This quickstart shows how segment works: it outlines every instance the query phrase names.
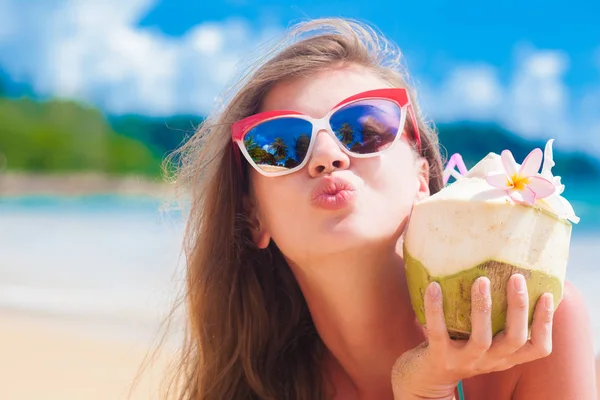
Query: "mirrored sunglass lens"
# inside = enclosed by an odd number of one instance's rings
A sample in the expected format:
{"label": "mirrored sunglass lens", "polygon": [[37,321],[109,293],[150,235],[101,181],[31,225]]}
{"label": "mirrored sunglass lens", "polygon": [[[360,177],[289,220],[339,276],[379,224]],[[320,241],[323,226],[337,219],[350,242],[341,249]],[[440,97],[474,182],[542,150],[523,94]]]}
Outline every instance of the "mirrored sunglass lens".
{"label": "mirrored sunglass lens", "polygon": [[244,144],[248,153],[256,165],[262,170],[266,172],[281,172],[295,167],[302,163],[308,151],[312,129],[312,124],[308,121],[297,118],[286,117],[263,122],[252,129],[244,136]]}
{"label": "mirrored sunglass lens", "polygon": [[381,151],[390,146],[396,137],[400,125],[402,109],[394,102],[382,99],[370,99],[355,102],[336,111],[331,117],[330,122],[332,129],[340,141],[351,151],[360,154],[369,154]]}

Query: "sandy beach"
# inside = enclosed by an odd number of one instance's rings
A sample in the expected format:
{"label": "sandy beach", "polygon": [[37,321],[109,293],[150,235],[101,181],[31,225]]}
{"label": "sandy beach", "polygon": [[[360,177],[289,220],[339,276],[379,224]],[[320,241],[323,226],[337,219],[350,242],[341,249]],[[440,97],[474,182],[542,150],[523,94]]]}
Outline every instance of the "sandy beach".
{"label": "sandy beach", "polygon": [[[83,197],[47,197],[7,198],[0,202],[0,321],[0,400],[115,400],[162,399],[159,390],[166,374],[168,351],[179,344],[177,337],[141,377],[140,383],[128,398],[131,386],[145,357],[152,348],[154,335],[183,282],[181,248],[184,219],[177,213],[159,209],[161,204],[154,196],[103,196]],[[598,213],[596,206],[583,204],[579,209],[585,221],[573,237],[567,277],[582,293],[590,315],[596,353],[600,353],[600,293],[596,288],[600,277],[597,261],[600,234],[597,229]]]}
{"label": "sandy beach", "polygon": [[118,339],[94,334],[90,331],[56,318],[33,313],[2,310],[0,314],[0,400],[32,400],[36,399],[55,400],[115,400],[126,399],[137,400],[159,399],[158,392],[163,374],[166,370],[168,355],[164,353],[160,355],[147,371],[142,374],[139,383],[130,395],[130,389],[149,348],[149,343]]}
{"label": "sandy beach", "polygon": [[[160,389],[164,375],[168,367],[168,350],[159,355],[143,374],[135,387],[130,391],[141,364],[148,353],[149,344],[143,341],[119,340],[99,336],[61,321],[55,317],[51,317],[23,312],[2,310],[0,314],[0,400],[127,400],[149,400],[160,399]],[[600,356],[596,365],[597,372],[600,366]],[[600,399],[600,380],[597,391]]]}

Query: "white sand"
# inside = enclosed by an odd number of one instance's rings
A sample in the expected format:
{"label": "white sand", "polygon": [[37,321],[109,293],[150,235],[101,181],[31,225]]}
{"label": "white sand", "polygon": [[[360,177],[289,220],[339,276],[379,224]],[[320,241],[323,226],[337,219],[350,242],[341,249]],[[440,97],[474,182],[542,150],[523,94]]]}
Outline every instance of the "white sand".
{"label": "white sand", "polygon": [[[126,399],[150,346],[144,341],[136,343],[131,341],[111,339],[92,334],[58,319],[23,312],[1,311],[0,316],[0,399],[13,400],[111,400]],[[167,364],[166,351],[142,374],[139,383],[131,394],[130,400],[158,399],[158,389]]]}

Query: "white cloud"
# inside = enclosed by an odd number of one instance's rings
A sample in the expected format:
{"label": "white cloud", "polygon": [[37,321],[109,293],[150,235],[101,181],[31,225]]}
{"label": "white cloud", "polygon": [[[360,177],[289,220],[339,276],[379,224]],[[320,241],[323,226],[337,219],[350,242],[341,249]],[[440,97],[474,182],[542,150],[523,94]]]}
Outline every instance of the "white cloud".
{"label": "white cloud", "polygon": [[14,28],[15,21],[9,17],[14,14],[11,3],[7,1],[0,1],[0,41],[4,39],[9,37],[10,34]]}
{"label": "white cloud", "polygon": [[[542,138],[555,137],[561,146],[582,146],[580,132],[586,119],[587,127],[599,125],[598,111],[600,106],[600,91],[588,94],[589,99],[582,103],[571,104],[571,94],[563,79],[569,67],[569,58],[564,52],[551,50],[538,50],[530,47],[518,46],[515,50],[515,66],[511,75],[501,81],[499,71],[493,66],[479,63],[456,65],[438,86],[427,84],[423,85],[423,105],[435,121],[446,122],[460,120],[495,121],[508,129],[531,138]],[[582,115],[574,115],[575,110]]]}
{"label": "white cloud", "polygon": [[589,149],[593,149],[600,155],[600,141],[597,139],[600,138],[600,84],[595,87],[589,87],[581,97],[580,102],[577,104],[579,112],[574,117],[580,122],[577,126],[577,137],[581,144]]}
{"label": "white cloud", "polygon": [[[247,54],[259,44],[281,33],[276,23],[263,24],[258,28],[252,28],[246,20],[232,18],[224,21],[201,23],[179,38],[168,37],[153,29],[136,27],[137,22],[155,5],[155,0],[48,0],[25,6],[21,0],[0,0],[0,64],[14,80],[28,83],[42,96],[60,96],[79,99],[95,104],[112,113],[138,113],[154,115],[170,115],[176,113],[206,114],[214,108],[215,99],[224,89]],[[440,84],[434,85],[426,83],[420,85],[423,108],[438,122],[462,120],[495,121],[516,132],[533,137],[557,137],[557,145],[574,145],[596,140],[600,132],[600,80],[595,87],[589,86],[583,94],[570,92],[563,79],[569,67],[569,59],[565,53],[519,45],[515,49],[514,68],[510,76],[503,76],[495,66],[482,63],[460,64],[450,68]],[[600,70],[600,47],[594,56]]]}
{"label": "white cloud", "polygon": [[568,58],[566,54],[556,51],[541,51],[531,50],[520,57],[509,87],[509,94],[507,108],[510,112],[506,123],[508,127],[526,135],[552,135],[563,138],[567,133],[567,121],[568,89],[562,80],[568,66]]}
{"label": "white cloud", "polygon": [[491,66],[478,64],[458,67],[450,71],[441,86],[437,88],[426,86],[423,91],[423,103],[434,112],[433,116],[437,121],[470,120],[488,120],[495,117],[504,95],[504,91],[498,78],[497,73]]}
{"label": "white cloud", "polygon": [[219,26],[209,23],[196,27],[190,35],[191,42],[195,45],[196,50],[207,55],[214,55],[223,48],[224,43],[223,36],[220,31]]}
{"label": "white cloud", "polygon": [[155,115],[169,115],[175,113],[206,114],[213,106],[213,101],[232,78],[238,61],[254,44],[278,32],[269,26],[258,32],[253,31],[244,20],[232,19],[218,23],[206,23],[198,25],[180,38],[170,38],[156,31],[138,28],[135,23],[144,16],[154,4],[154,0],[107,0],[102,2],[85,0],[53,0],[27,10],[19,0],[4,0],[0,6],[3,20],[26,21],[22,24],[4,25],[4,30],[0,31],[0,63],[14,79],[29,82],[40,95],[53,95],[84,100],[97,104],[112,113],[136,112]]}

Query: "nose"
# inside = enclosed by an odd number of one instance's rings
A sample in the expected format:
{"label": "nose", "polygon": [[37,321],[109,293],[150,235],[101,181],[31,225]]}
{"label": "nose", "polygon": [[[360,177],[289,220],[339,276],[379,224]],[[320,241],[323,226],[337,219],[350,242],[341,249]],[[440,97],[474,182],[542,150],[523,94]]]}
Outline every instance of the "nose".
{"label": "nose", "polygon": [[350,164],[350,157],[344,152],[343,152],[338,143],[329,135],[327,131],[322,130],[318,133],[308,165],[309,174],[313,177],[317,177],[320,175],[330,173],[337,169],[347,169]]}

